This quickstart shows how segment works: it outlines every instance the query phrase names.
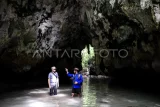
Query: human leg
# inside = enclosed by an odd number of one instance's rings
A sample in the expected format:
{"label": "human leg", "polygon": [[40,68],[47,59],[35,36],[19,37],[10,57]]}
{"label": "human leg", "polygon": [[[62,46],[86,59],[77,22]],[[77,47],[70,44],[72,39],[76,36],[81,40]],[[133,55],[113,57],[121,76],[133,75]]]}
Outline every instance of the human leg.
{"label": "human leg", "polygon": [[74,97],[75,93],[75,88],[72,88],[72,97]]}
{"label": "human leg", "polygon": [[83,92],[83,83],[81,87],[81,92]]}
{"label": "human leg", "polygon": [[50,95],[53,95],[53,87],[51,87],[50,90]]}
{"label": "human leg", "polygon": [[76,92],[78,95],[78,97],[81,97],[81,88],[77,88],[76,91]]}
{"label": "human leg", "polygon": [[53,87],[54,93],[54,95],[57,95],[57,87],[55,86]]}

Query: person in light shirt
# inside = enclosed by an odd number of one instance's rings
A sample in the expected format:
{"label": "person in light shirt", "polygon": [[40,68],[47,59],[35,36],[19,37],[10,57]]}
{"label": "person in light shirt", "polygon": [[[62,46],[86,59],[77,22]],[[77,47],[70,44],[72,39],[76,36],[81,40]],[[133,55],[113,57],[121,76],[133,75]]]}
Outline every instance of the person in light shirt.
{"label": "person in light shirt", "polygon": [[56,67],[55,66],[51,67],[51,69],[52,71],[49,73],[48,78],[48,83],[50,91],[50,95],[54,95],[52,94],[57,95],[57,89],[59,86],[59,77],[57,72],[56,71]]}

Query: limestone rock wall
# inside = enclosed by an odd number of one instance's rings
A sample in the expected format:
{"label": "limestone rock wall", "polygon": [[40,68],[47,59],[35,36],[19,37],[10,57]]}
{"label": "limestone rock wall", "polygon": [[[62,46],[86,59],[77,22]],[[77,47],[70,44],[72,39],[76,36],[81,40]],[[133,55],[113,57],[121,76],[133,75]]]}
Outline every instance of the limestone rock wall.
{"label": "limestone rock wall", "polygon": [[86,26],[82,24],[81,17],[81,5],[75,0],[19,0],[1,0],[0,3],[0,45],[0,63],[7,66],[6,68],[13,65],[15,66],[15,72],[22,72],[25,70],[30,70],[33,66],[44,61],[46,57],[54,57],[55,53],[54,49],[62,49],[62,50],[66,49],[70,50],[73,48],[82,50],[89,40],[84,32],[80,33]]}
{"label": "limestone rock wall", "polygon": [[[139,67],[145,69],[153,69],[157,71],[158,71],[159,55],[159,33],[160,35],[159,28],[159,8],[160,2],[157,0],[96,0],[94,1],[90,1],[90,8],[86,10],[86,14],[87,14],[90,26],[91,32],[90,32],[93,38],[95,38],[93,44],[96,48],[101,49],[108,49],[108,51],[104,50],[103,50],[96,52],[102,56],[102,57],[97,56],[98,58],[97,65],[103,64],[103,68],[101,70],[105,71],[104,70],[104,68],[111,68],[109,67],[116,68],[132,67],[136,68]],[[123,59],[122,56],[127,56]],[[118,54],[119,51],[121,55]],[[125,49],[125,51],[123,50],[121,49]],[[114,48],[114,53],[113,51]],[[156,58],[156,63],[155,61]]]}
{"label": "limestone rock wall", "polygon": [[[0,3],[0,63],[3,68],[17,72],[29,71],[34,67],[39,66],[39,64],[43,64],[50,65],[63,63],[63,67],[66,66],[80,66],[81,62],[81,58],[73,57],[74,58],[69,58],[66,56],[61,59],[55,58],[56,53],[52,51],[55,49],[66,49],[69,51],[72,49],[78,49],[81,51],[86,45],[91,44],[94,46],[96,53],[97,51],[96,58],[97,72],[101,71],[105,71],[109,68],[121,68],[130,66],[133,67],[140,67],[146,69],[153,69],[158,71],[159,67],[159,37],[160,7],[159,9],[160,1],[158,0],[1,0]],[[122,49],[124,49],[120,56],[127,56],[124,58],[120,57],[118,53]],[[106,49],[112,49],[112,52],[107,53]],[[70,65],[65,65],[65,62],[69,62],[70,60]],[[116,49],[115,53],[113,53],[113,49]],[[52,58],[49,57],[50,54]],[[79,55],[82,53],[78,53]]]}

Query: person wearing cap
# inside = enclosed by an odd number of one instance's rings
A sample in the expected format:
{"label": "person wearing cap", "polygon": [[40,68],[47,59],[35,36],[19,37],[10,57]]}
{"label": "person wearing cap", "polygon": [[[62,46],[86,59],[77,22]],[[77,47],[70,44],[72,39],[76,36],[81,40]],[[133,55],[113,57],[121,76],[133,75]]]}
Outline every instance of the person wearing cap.
{"label": "person wearing cap", "polygon": [[72,96],[73,98],[75,94],[78,94],[79,98],[81,94],[81,87],[83,82],[83,78],[81,74],[79,74],[79,69],[78,68],[74,68],[74,74],[71,74],[69,73],[67,68],[65,68],[66,72],[68,77],[71,77],[73,82],[72,89]]}

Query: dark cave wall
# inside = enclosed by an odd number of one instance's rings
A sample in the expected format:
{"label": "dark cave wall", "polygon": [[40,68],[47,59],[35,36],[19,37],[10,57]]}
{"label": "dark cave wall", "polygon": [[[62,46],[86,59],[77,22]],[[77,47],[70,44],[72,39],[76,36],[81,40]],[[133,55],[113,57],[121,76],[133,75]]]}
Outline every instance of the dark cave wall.
{"label": "dark cave wall", "polygon": [[[91,3],[92,7],[90,10],[87,10],[88,16],[90,19],[90,25],[91,29],[93,29],[91,33],[92,33],[94,40],[93,44],[95,48],[99,50],[96,56],[98,68],[99,71],[108,71],[104,69],[106,68],[111,72],[117,69],[121,69],[130,67],[132,69],[136,68],[140,68],[142,70],[136,71],[138,70],[135,70],[135,74],[142,71],[143,70],[150,70],[154,72],[155,71],[159,72],[158,61],[154,61],[159,59],[159,40],[160,40],[158,35],[160,34],[159,29],[159,18],[158,20],[159,14],[159,1],[149,0],[132,0],[134,1],[126,0],[105,0],[103,1],[94,1]],[[125,49],[128,53],[127,57],[123,58],[120,57],[117,52],[113,53],[112,50],[109,54],[104,50],[105,51],[100,50],[101,49],[116,49],[118,50]],[[101,57],[102,55],[104,56],[108,55],[108,57]],[[122,74],[127,75],[127,73],[122,73],[121,71]],[[99,56],[99,51],[102,54],[100,55]]]}
{"label": "dark cave wall", "polygon": [[[1,0],[0,3],[0,66],[2,69],[2,74],[11,74],[10,78],[17,78],[17,81],[23,79],[27,82],[29,78],[47,79],[47,75],[50,71],[50,67],[54,65],[57,66],[59,74],[65,79],[64,67],[68,67],[71,71],[76,66],[81,68],[81,56],[79,52],[80,58],[79,58],[74,55],[71,59],[67,56],[60,58],[56,58],[56,53],[52,50],[58,49],[65,50],[78,49],[80,53],[86,45],[91,44],[95,49],[99,50],[95,56],[97,73],[103,72],[106,74],[119,75],[119,71],[121,75],[125,74],[128,75],[127,70],[118,70],[117,69],[129,68],[133,69],[138,68],[141,70],[135,70],[135,75],[144,70],[150,70],[152,73],[159,72],[159,62],[160,57],[159,50],[159,33],[160,12],[159,5],[159,0],[91,0],[33,0]],[[112,51],[106,58],[99,55],[100,50],[103,56],[107,55],[107,51],[102,51],[102,49],[126,49],[129,55],[125,58],[120,58],[116,51],[114,58]],[[43,57],[43,53],[50,53],[51,57],[46,54]]]}
{"label": "dark cave wall", "polygon": [[54,50],[61,49],[60,56],[66,49],[70,55],[71,49],[76,49],[80,52],[90,41],[89,37],[85,31],[88,25],[82,23],[81,14],[81,9],[82,5],[78,2],[74,0],[41,0],[1,0],[0,3],[0,66],[2,69],[2,73],[1,78],[4,75],[10,74],[10,79],[22,80],[26,81],[34,79],[46,79],[50,70],[50,66],[56,66],[61,76],[65,78],[64,68],[68,66],[70,70],[73,70],[73,67],[79,67],[81,70],[81,56],[79,52],[79,58],[74,55],[70,56],[65,56],[57,58]]}

